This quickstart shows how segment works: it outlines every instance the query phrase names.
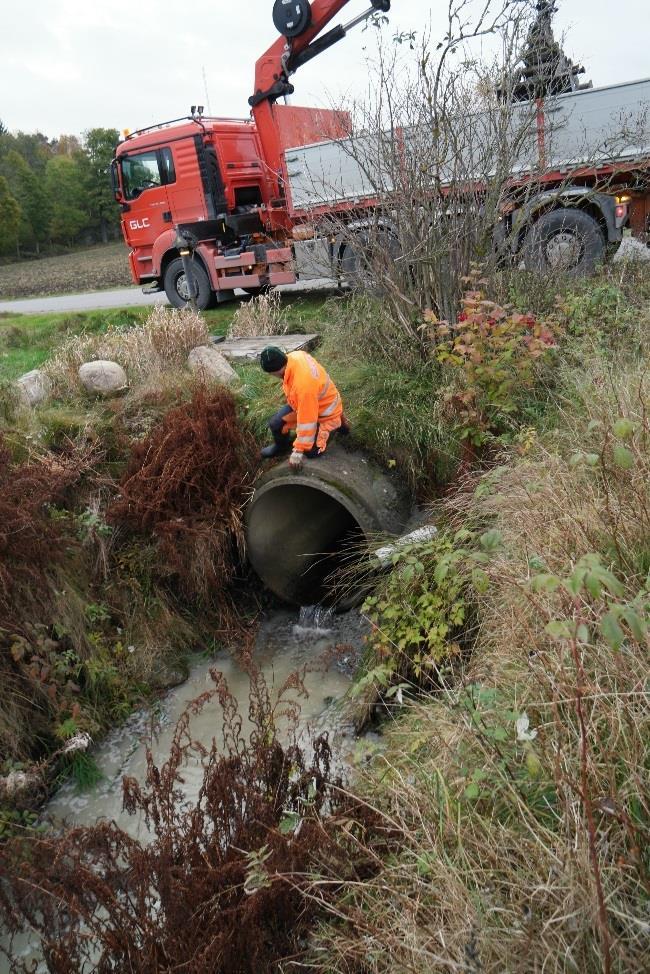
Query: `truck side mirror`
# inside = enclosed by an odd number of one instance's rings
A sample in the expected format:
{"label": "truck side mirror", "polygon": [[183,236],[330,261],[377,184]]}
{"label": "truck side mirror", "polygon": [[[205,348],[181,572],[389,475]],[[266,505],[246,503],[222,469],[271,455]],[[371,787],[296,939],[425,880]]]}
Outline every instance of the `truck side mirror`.
{"label": "truck side mirror", "polygon": [[119,178],[117,164],[117,159],[112,159],[110,166],[110,173],[111,185],[114,197],[116,201],[121,202],[123,198],[119,182]]}

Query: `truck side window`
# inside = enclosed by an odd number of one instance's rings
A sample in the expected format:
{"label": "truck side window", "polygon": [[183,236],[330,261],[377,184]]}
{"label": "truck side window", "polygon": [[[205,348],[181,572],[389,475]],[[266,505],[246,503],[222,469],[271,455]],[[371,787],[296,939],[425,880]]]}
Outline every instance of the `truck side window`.
{"label": "truck side window", "polygon": [[134,200],[146,189],[172,183],[176,180],[171,148],[165,147],[161,149],[154,149],[146,152],[127,155],[121,160],[124,192],[127,200]]}
{"label": "truck side window", "polygon": [[157,149],[142,153],[129,155],[122,160],[122,171],[124,192],[127,200],[132,200],[139,196],[145,189],[161,185],[162,183]]}

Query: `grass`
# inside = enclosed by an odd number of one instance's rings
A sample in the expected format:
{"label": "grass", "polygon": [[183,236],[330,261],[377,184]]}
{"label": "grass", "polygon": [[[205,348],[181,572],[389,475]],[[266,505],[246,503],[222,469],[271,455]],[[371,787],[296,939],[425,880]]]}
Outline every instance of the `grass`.
{"label": "grass", "polygon": [[[391,689],[384,702],[386,749],[352,785],[381,821],[387,838],[377,875],[341,884],[332,904],[323,892],[337,883],[325,861],[311,891],[330,915],[311,942],[310,969],[325,974],[403,974],[430,970],[498,974],[503,971],[608,972],[630,974],[645,967],[648,940],[650,709],[646,683],[650,638],[650,391],[646,343],[650,275],[632,280],[580,282],[564,295],[556,316],[562,331],[562,351],[552,376],[544,376],[548,406],[529,435],[472,471],[435,509],[440,524],[457,532],[457,567],[466,564],[468,622],[446,662],[434,672],[434,692],[422,692],[421,683]],[[384,654],[366,662],[367,671],[386,669],[401,650],[385,643],[397,624],[411,618],[418,637],[421,632],[410,591],[438,593],[448,567],[440,559],[433,572],[425,559],[418,568],[416,549],[393,569],[400,576],[381,588],[393,621],[373,641]],[[377,854],[373,846],[346,824],[339,846],[369,856]],[[489,558],[474,568],[465,548],[484,556],[473,539],[490,537]],[[407,639],[400,652],[413,655],[421,645]],[[406,572],[417,573],[409,586]]]}
{"label": "grass", "polygon": [[[82,312],[27,315],[4,313],[0,316],[0,379],[11,380],[43,364],[59,347],[71,338],[101,335],[110,329],[144,323],[152,309],[145,307]],[[318,330],[327,298],[320,296],[305,296],[291,295],[282,299],[289,331]],[[225,335],[240,305],[238,300],[201,314],[211,335]]]}
{"label": "grass", "polygon": [[[322,333],[318,355],[342,391],[356,442],[418,487],[445,529],[421,559],[410,549],[391,569],[400,575],[377,589],[385,603],[374,615],[382,637],[369,640],[366,673],[394,665],[395,646],[429,674],[426,694],[415,666],[394,667],[399,686],[387,675],[382,686],[385,749],[351,785],[379,827],[367,829],[348,815],[330,820],[339,854],[311,862],[309,899],[322,907],[306,964],[319,974],[417,974],[428,971],[498,974],[505,970],[633,974],[647,957],[650,812],[647,790],[650,730],[647,677],[650,619],[650,393],[645,335],[649,321],[650,275],[622,270],[548,291],[521,275],[495,282],[520,308],[552,315],[560,346],[551,367],[541,368],[513,418],[514,434],[497,441],[457,479],[458,430],[444,400],[453,376],[410,352],[374,300],[291,297],[281,303],[292,328]],[[179,654],[205,620],[181,617],[154,582],[156,547],[133,538],[117,537],[102,518],[106,484],[99,480],[75,517],[83,556],[94,563],[95,589],[78,600],[79,578],[56,584],[66,594],[67,640],[100,666],[93,678],[94,695],[128,707],[128,688],[153,673],[160,632],[175,631],[174,650]],[[132,327],[135,383],[124,400],[89,407],[72,398],[33,415],[53,448],[69,438],[85,444],[89,422],[102,448],[123,460],[124,436],[141,440],[172,404],[183,355],[175,353],[167,387],[156,368],[147,380],[136,366],[151,361]],[[254,364],[240,367],[250,426],[261,437],[282,390]],[[209,332],[226,334],[237,306],[225,306],[204,316]],[[453,569],[462,573],[462,613],[445,614],[446,587],[454,594]],[[93,342],[113,340],[114,328],[104,320],[89,335]],[[49,349],[59,348],[70,334],[50,331]],[[435,634],[435,666],[421,659]],[[345,877],[330,866],[343,860],[350,864]],[[109,580],[104,573],[108,558],[118,565]],[[117,633],[118,611],[131,621]],[[125,682],[114,682],[115,659]],[[79,664],[70,656],[68,681]]]}
{"label": "grass", "polygon": [[[647,693],[647,662],[650,643],[650,587],[647,542],[650,531],[650,390],[644,361],[607,380],[607,364],[595,361],[588,370],[591,400],[564,404],[563,427],[552,446],[539,442],[526,457],[503,456],[500,466],[467,484],[445,503],[444,517],[457,526],[490,528],[500,540],[474,592],[473,650],[451,680],[444,677],[433,694],[417,694],[400,713],[393,696],[386,705],[393,717],[385,731],[387,749],[355,785],[394,837],[375,878],[344,884],[330,909],[335,918],[315,937],[312,969],[319,971],[371,972],[474,971],[634,972],[643,968],[647,956],[650,813],[646,780],[650,763],[650,706]],[[605,584],[585,583],[582,564],[591,564]],[[335,879],[324,869],[313,895]],[[600,460],[575,460],[582,449]],[[620,635],[610,628],[613,617],[621,620]],[[409,605],[394,605],[406,617]]]}
{"label": "grass", "polygon": [[74,336],[89,336],[102,334],[110,327],[135,324],[145,320],[150,308],[90,312],[26,315],[3,315],[0,319],[0,375],[4,379],[12,379],[42,365],[59,346]]}

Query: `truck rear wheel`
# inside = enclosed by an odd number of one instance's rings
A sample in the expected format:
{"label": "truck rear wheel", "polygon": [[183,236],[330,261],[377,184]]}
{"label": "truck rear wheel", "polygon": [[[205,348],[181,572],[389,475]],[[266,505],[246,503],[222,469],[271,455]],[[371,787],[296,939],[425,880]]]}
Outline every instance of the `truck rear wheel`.
{"label": "truck rear wheel", "polygon": [[[188,284],[183,266],[183,260],[179,257],[171,261],[164,275],[164,290],[172,306],[179,309],[188,306],[190,297]],[[200,262],[195,259],[192,263],[192,269],[197,289],[196,303],[199,310],[205,310],[211,306],[213,295],[207,273]]]}
{"label": "truck rear wheel", "polygon": [[597,264],[603,260],[605,253],[605,239],[598,223],[592,216],[578,209],[561,208],[543,214],[527,233],[522,249],[522,256],[527,269],[538,273],[563,274],[574,277],[588,276],[594,273]]}

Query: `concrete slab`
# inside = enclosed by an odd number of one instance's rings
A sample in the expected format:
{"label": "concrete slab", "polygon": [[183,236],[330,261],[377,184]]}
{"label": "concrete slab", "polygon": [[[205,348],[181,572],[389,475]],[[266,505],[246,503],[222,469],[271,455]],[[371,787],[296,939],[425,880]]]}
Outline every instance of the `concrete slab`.
{"label": "concrete slab", "polygon": [[215,347],[228,359],[235,362],[252,361],[258,359],[263,349],[269,345],[275,345],[286,352],[301,350],[310,350],[316,347],[321,337],[317,334],[289,334],[277,336],[263,336],[233,339],[222,341],[216,338]]}

